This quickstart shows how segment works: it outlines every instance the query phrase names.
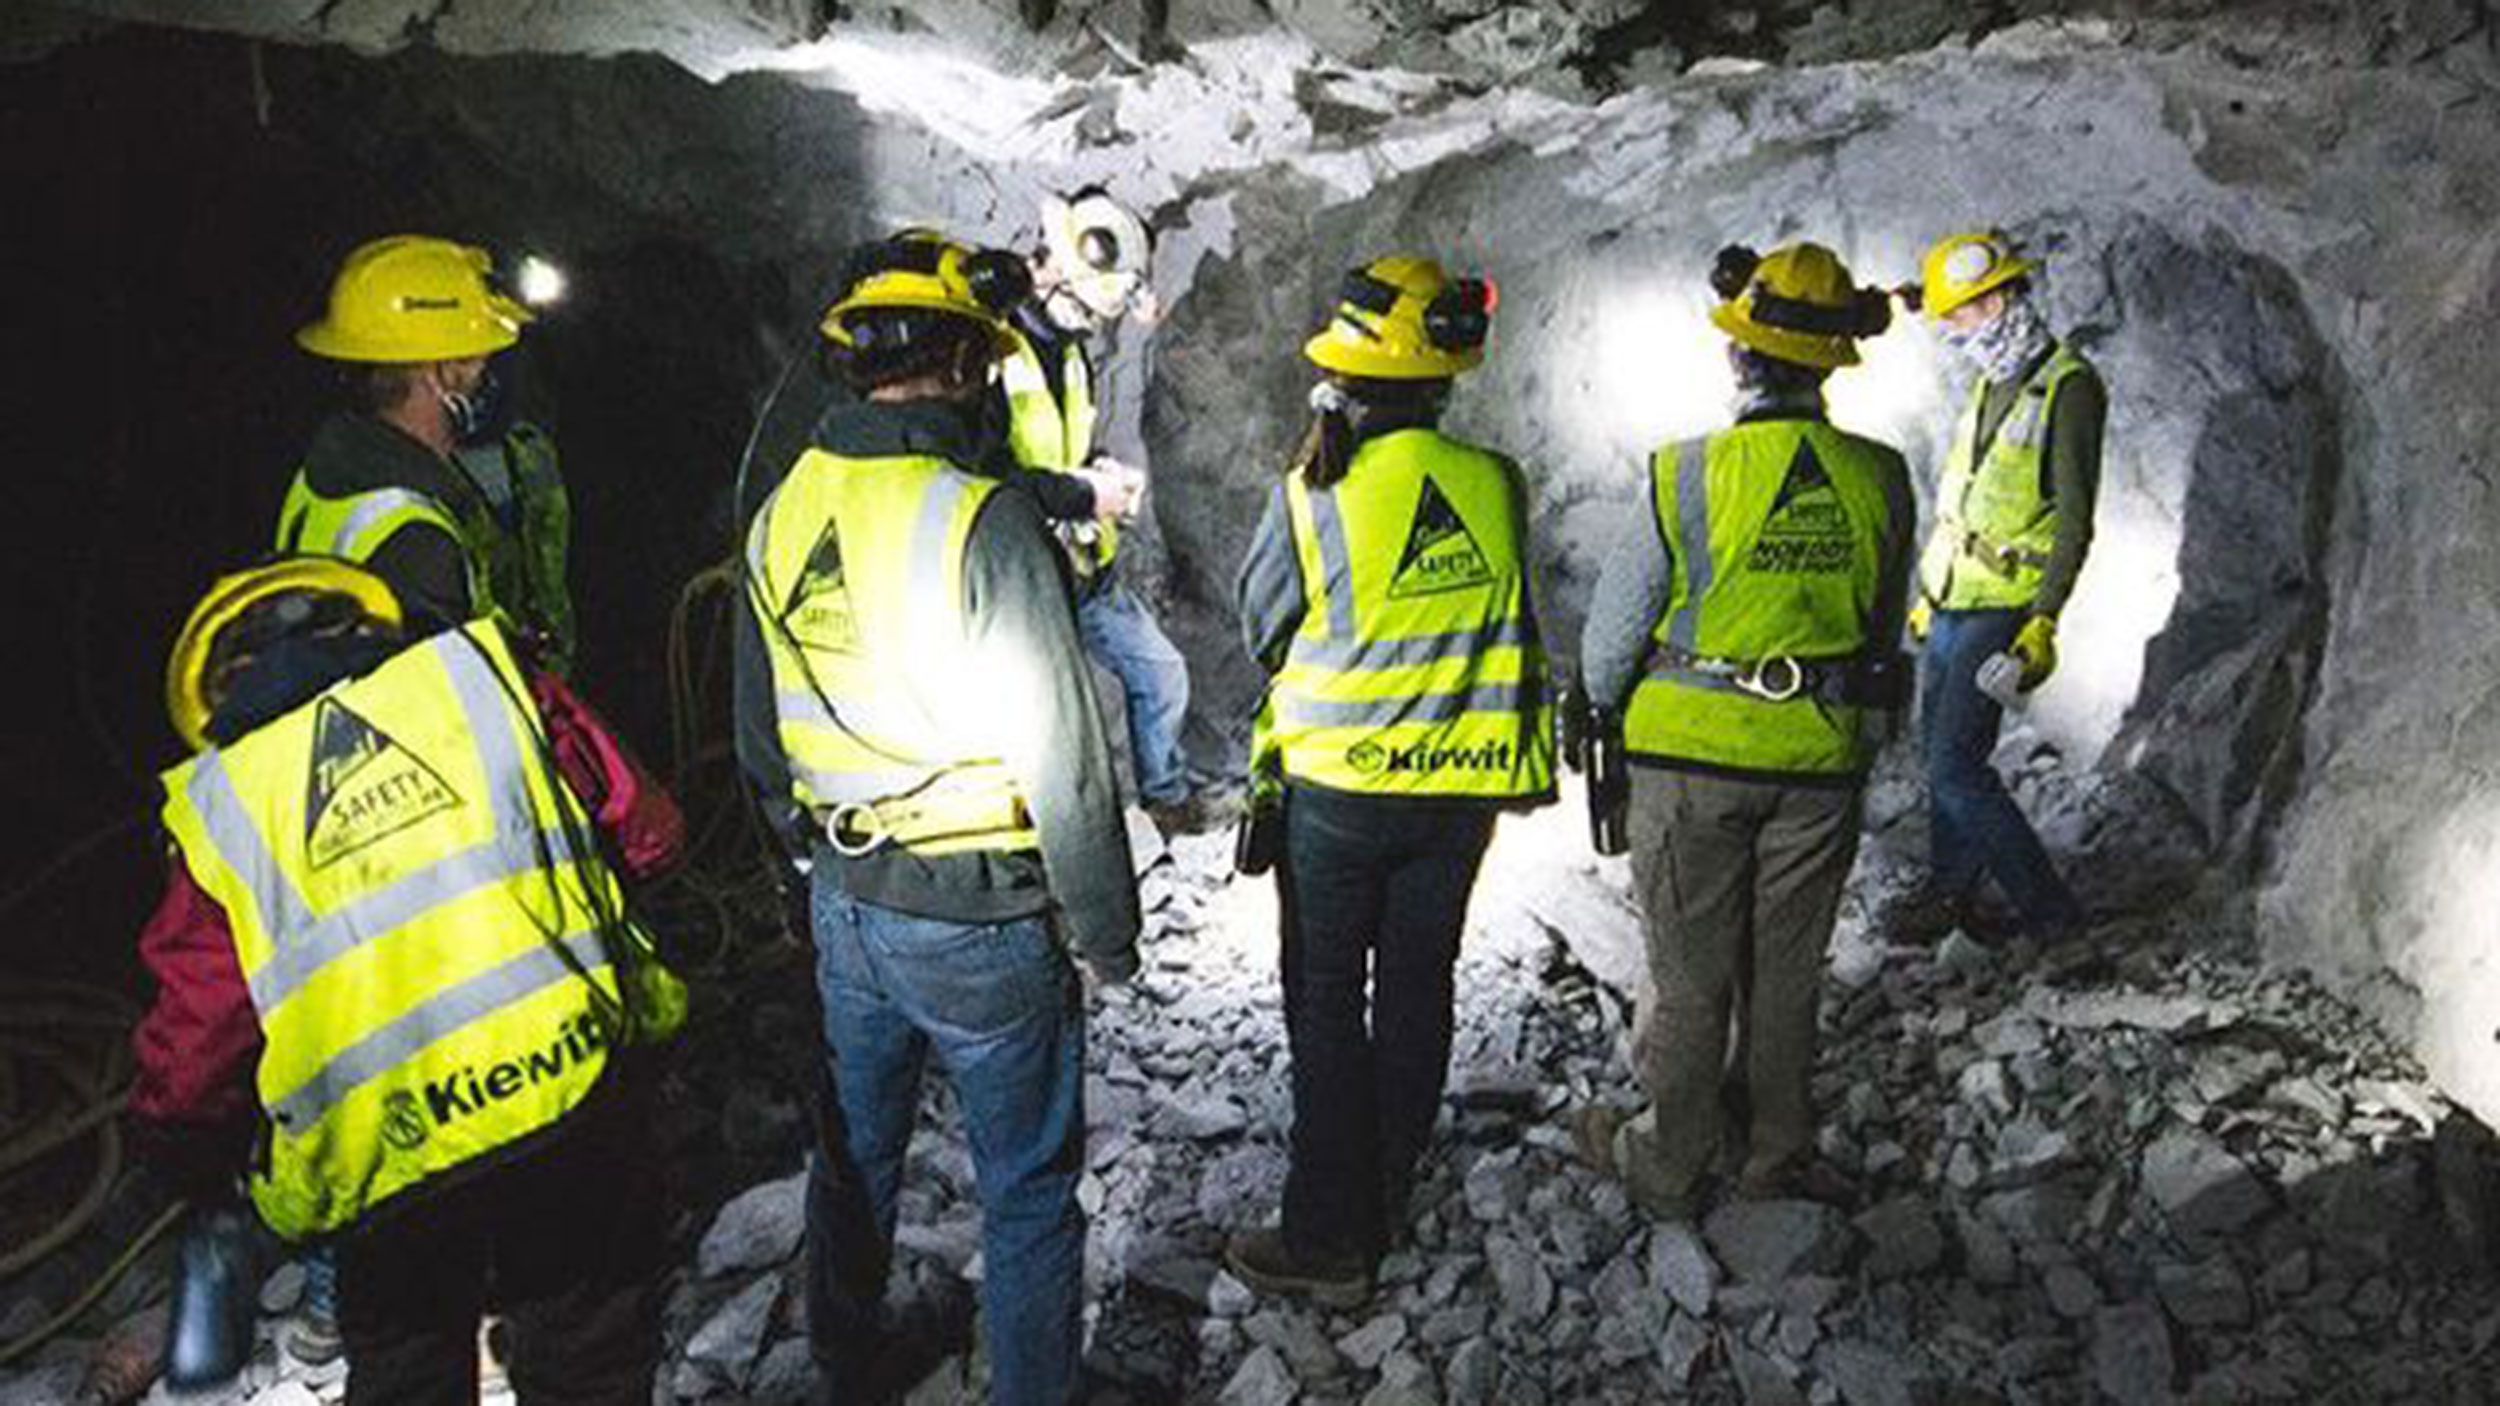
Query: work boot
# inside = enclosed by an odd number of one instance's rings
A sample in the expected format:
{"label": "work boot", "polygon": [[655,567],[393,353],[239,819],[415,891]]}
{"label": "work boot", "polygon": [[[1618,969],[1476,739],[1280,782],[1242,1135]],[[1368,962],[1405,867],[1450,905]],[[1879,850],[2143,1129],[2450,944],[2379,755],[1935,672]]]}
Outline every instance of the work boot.
{"label": "work boot", "polygon": [[1230,827],[1239,819],[1243,809],[1239,799],[1230,792],[1213,788],[1201,788],[1169,801],[1147,801],[1142,807],[1159,832],[1168,839],[1178,836],[1207,834]]}
{"label": "work boot", "polygon": [[1748,1201],[1805,1200],[1845,1209],[1854,1202],[1856,1187],[1852,1180],[1822,1159],[1809,1154],[1766,1168],[1748,1167],[1732,1189],[1734,1199]]}
{"label": "work boot", "polygon": [[1360,1307],[1374,1291],[1374,1267],[1363,1257],[1307,1261],[1292,1255],[1279,1228],[1263,1228],[1237,1232],[1227,1242],[1225,1259],[1228,1270],[1252,1290],[1262,1294],[1306,1297],[1327,1308],[1348,1309]]}
{"label": "work boot", "polygon": [[1633,1203],[1654,1221],[1665,1223],[1691,1223],[1700,1208],[1700,1185],[1670,1186],[1649,1158],[1640,1155],[1633,1126],[1636,1111],[1593,1103],[1574,1110],[1568,1118],[1575,1152],[1584,1165],[1622,1184]]}

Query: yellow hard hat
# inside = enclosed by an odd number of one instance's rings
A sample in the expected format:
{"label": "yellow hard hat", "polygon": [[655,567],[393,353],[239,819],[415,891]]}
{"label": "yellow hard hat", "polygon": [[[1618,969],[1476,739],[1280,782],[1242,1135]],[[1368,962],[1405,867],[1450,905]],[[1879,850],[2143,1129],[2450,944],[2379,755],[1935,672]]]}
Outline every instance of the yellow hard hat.
{"label": "yellow hard hat", "polygon": [[1857,339],[1879,333],[1890,324],[1889,306],[1881,292],[1857,289],[1848,269],[1833,251],[1817,243],[1799,242],[1783,246],[1760,258],[1738,245],[1721,250],[1710,279],[1722,300],[1711,312],[1712,323],[1739,344],[1780,360],[1829,370],[1858,364]]}
{"label": "yellow hard hat", "polygon": [[1447,378],[1479,365],[1499,291],[1491,281],[1479,278],[1449,279],[1436,261],[1416,256],[1398,255],[1379,258],[1344,275],[1339,294],[1340,301],[1327,325],[1305,342],[1305,357],[1324,369],[1351,376],[1391,380]]}
{"label": "yellow hard hat", "polygon": [[357,363],[410,364],[481,357],[514,345],[534,313],[491,285],[492,258],[485,250],[430,236],[400,235],[369,242],[350,253],[333,280],[324,319],[299,329],[295,339],[302,348],[324,358]]}
{"label": "yellow hard hat", "polygon": [[[825,313],[819,328],[828,339],[846,348],[864,348],[863,327],[858,314],[880,309],[936,313],[971,321],[990,332],[994,356],[1005,356],[1015,347],[1016,335],[1005,322],[1006,313],[1031,293],[1031,273],[1022,259],[1008,251],[969,248],[933,230],[912,228],[855,252],[846,291]],[[909,338],[913,322],[887,323],[894,335]]]}
{"label": "yellow hard hat", "polygon": [[331,557],[297,556],[280,559],[221,577],[193,609],[177,637],[166,666],[164,690],[168,716],[177,734],[194,750],[207,746],[206,728],[215,710],[211,673],[221,635],[255,607],[289,593],[306,597],[308,607],[321,597],[341,598],[362,616],[396,630],[404,619],[399,601],[381,577],[351,563]]}
{"label": "yellow hard hat", "polygon": [[2003,285],[2034,272],[2036,264],[2021,257],[2008,236],[1999,230],[1956,234],[1939,241],[1927,252],[1922,265],[1921,305],[1931,322]]}

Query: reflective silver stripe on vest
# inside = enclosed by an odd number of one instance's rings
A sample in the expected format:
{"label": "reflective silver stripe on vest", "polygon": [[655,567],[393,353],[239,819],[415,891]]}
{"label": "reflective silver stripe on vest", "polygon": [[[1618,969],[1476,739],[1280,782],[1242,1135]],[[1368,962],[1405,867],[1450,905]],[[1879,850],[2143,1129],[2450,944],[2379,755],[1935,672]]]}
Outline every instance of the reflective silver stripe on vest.
{"label": "reflective silver stripe on vest", "polygon": [[371,553],[358,550],[362,537],[390,514],[412,510],[427,512],[448,520],[453,514],[432,497],[404,489],[384,488],[356,495],[348,511],[334,532],[328,546],[318,549],[326,554],[360,560]]}
{"label": "reflective silver stripe on vest", "polygon": [[572,961],[544,942],[504,963],[439,992],[340,1051],[301,1084],[273,1101],[270,1109],[277,1123],[297,1132],[312,1126],[332,1108],[367,1082],[403,1065],[434,1042],[573,977],[575,965],[591,973],[607,968],[608,960],[596,928],[569,933],[559,942]]}
{"label": "reflective silver stripe on vest", "polygon": [[1696,649],[1699,606],[1713,584],[1715,570],[1711,550],[1708,493],[1708,438],[1698,437],[1684,441],[1679,447],[1676,471],[1677,523],[1677,554],[1682,560],[1686,584],[1685,601],[1669,616],[1668,644],[1688,652]]}
{"label": "reflective silver stripe on vest", "polygon": [[1355,634],[1351,557],[1341,512],[1332,487],[1314,490],[1305,488],[1306,499],[1310,505],[1322,565],[1323,586],[1328,598],[1328,624],[1330,635],[1339,640],[1351,640]]}
{"label": "reflective silver stripe on vest", "polygon": [[1330,700],[1289,697],[1277,698],[1278,721],[1281,725],[1320,727],[1385,727],[1403,723],[1436,723],[1450,721],[1470,713],[1523,712],[1530,704],[1530,690],[1524,685],[1516,683],[1487,684],[1466,691],[1369,700]]}
{"label": "reflective silver stripe on vest", "polygon": [[960,472],[940,470],[926,486],[913,531],[910,586],[915,607],[921,611],[938,610],[950,625],[957,615],[959,603],[945,593],[949,534],[954,511],[971,483],[968,477]]}
{"label": "reflective silver stripe on vest", "polygon": [[1470,657],[1502,647],[1525,646],[1530,635],[1523,618],[1515,617],[1488,622],[1480,627],[1432,634],[1380,640],[1296,638],[1289,656],[1293,662],[1339,671],[1413,666]]}
{"label": "reflective silver stripe on vest", "polygon": [[[280,1005],[328,963],[428,912],[509,878],[577,860],[568,837],[557,831],[541,834],[521,783],[494,787],[495,833],[491,838],[410,873],[327,915],[316,916],[278,863],[235,790],[218,753],[210,752],[197,764],[188,789],[215,848],[261,902],[274,954],[247,978],[256,1009],[265,1014]],[[489,778],[518,778],[522,762],[501,692],[483,650],[459,632],[448,632],[427,645],[446,668]]]}

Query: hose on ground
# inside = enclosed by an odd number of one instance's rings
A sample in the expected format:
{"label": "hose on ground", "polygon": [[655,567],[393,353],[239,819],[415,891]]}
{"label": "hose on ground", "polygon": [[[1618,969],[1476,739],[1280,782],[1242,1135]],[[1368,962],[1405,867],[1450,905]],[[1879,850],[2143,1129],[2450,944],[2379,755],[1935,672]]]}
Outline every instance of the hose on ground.
{"label": "hose on ground", "polygon": [[[11,1130],[0,1138],[0,1190],[92,1144],[88,1169],[67,1207],[42,1221],[45,1228],[0,1255],[0,1281],[17,1274],[61,1250],[86,1230],[107,1204],[125,1166],[118,1118],[125,1104],[130,1073],[126,1037],[137,1013],[119,993],[61,982],[10,982],[0,1005],[0,1125]],[[0,1367],[21,1358],[68,1327],[104,1296],[138,1259],[180,1219],[183,1205],[168,1206],[61,1310],[18,1340],[0,1344]]]}

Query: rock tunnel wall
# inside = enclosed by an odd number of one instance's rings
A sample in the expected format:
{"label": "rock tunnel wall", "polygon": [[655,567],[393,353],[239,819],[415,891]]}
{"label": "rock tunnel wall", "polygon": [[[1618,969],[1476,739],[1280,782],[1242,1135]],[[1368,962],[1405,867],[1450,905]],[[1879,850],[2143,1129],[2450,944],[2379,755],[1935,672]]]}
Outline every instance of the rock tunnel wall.
{"label": "rock tunnel wall", "polygon": [[[1340,68],[1303,42],[1231,40],[1141,77],[1053,84],[968,66],[750,74],[709,85],[654,60],[345,58],[197,42],[179,62],[220,74],[219,122],[286,134],[307,169],[344,173],[289,226],[255,292],[308,308],[336,251],[397,221],[552,247],[585,273],[574,325],[549,339],[584,506],[585,593],[613,624],[591,667],[653,712],[647,654],[679,582],[727,543],[727,480],[755,398],[805,331],[839,244],[895,223],[937,221],[989,239],[1024,238],[1040,190],[1095,178],[1154,208],[1164,234],[1162,334],[1122,366],[1117,435],[1144,444],[1159,484],[1140,553],[1198,674],[1200,745],[1237,737],[1256,679],[1231,642],[1230,575],[1300,420],[1307,371],[1294,355],[1343,267],[1378,249],[1411,246],[1495,275],[1504,289],[1494,358],[1458,395],[1453,426],[1520,457],[1536,477],[1548,632],[1566,659],[1604,545],[1637,506],[1642,453],[1723,419],[1726,378],[1702,318],[1701,273],[1719,243],[1810,236],[1836,244],[1865,278],[1905,278],[1925,240],[1958,226],[2002,222],[2049,256],[2051,307],[2108,372],[2115,400],[2098,546],[2068,620],[2066,668],[2031,713],[2032,735],[2116,797],[2100,814],[2158,813],[2161,833],[2195,837],[2190,879],[2257,903],[2276,954],[2326,970],[2413,1034],[2441,1079],[2488,1118],[2500,1116],[2500,964],[2487,956],[2500,894],[2500,674],[2492,664],[2500,553],[2492,541],[2493,381],[2479,345],[2493,315],[2500,166],[2488,29],[2466,23],[2439,44],[2348,53],[2221,27],[2147,47],[2105,27],[2022,27],[1975,46],[1795,70],[1717,63],[1608,97],[1458,86]],[[245,407],[168,414],[259,416],[232,466],[186,491],[233,544],[178,548],[175,569],[118,583],[129,618],[166,627],[207,568],[251,548],[284,451],[283,407],[241,390]],[[1931,480],[1957,394],[1924,331],[1904,325],[1834,387],[1842,422],[1898,442]],[[2054,835],[2093,888],[2142,877],[2141,826],[2091,823]],[[160,631],[99,665],[114,690],[142,698]],[[271,358],[196,328],[163,334],[180,354]],[[113,40],[59,49],[34,67],[114,66]],[[50,141],[24,98],[9,143]]]}

